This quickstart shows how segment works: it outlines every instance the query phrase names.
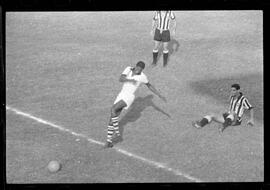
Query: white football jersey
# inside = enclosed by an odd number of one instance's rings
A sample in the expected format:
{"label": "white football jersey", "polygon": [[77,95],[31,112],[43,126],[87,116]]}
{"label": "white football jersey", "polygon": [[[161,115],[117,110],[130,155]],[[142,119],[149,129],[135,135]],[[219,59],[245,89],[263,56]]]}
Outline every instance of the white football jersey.
{"label": "white football jersey", "polygon": [[149,82],[146,75],[145,75],[142,71],[140,75],[133,75],[132,77],[132,70],[130,70],[134,67],[130,67],[130,66],[128,67],[124,70],[122,74],[126,75],[127,77],[127,79],[132,79],[136,80],[136,83],[130,82],[124,82],[121,92],[122,93],[129,93],[134,94],[137,89],[142,83],[147,84]]}

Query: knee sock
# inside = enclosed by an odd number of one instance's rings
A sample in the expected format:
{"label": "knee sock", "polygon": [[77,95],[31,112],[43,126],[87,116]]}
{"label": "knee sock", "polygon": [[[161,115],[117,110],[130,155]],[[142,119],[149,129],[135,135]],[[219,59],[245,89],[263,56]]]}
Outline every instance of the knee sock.
{"label": "knee sock", "polygon": [[164,50],[163,53],[163,65],[166,66],[168,61],[168,57],[169,51],[168,50]]}
{"label": "knee sock", "polygon": [[107,132],[107,142],[113,143],[112,142],[112,136],[114,132],[114,127],[112,125],[108,125]]}
{"label": "knee sock", "polygon": [[158,51],[159,50],[153,50],[153,64],[156,64],[157,63]]}
{"label": "knee sock", "polygon": [[113,126],[114,128],[114,132],[117,133],[115,134],[119,136],[120,134],[119,128],[118,123],[119,125],[118,118],[119,117],[115,117],[113,118],[112,119]]}
{"label": "knee sock", "polygon": [[211,122],[211,117],[209,116],[205,116],[200,122],[201,127],[203,127]]}

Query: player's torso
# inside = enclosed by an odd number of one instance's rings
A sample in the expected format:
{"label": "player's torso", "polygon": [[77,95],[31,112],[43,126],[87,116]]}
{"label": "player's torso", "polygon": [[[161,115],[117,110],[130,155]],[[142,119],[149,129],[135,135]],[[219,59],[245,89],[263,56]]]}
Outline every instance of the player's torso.
{"label": "player's torso", "polygon": [[126,78],[129,79],[133,79],[137,81],[135,83],[131,82],[124,82],[121,92],[126,93],[130,93],[134,94],[137,89],[140,85],[142,83],[141,80],[143,78],[144,74],[142,71],[140,75],[138,75],[132,74],[132,70],[131,69],[129,73],[128,73]]}
{"label": "player's torso", "polygon": [[246,97],[242,96],[238,99],[239,98],[231,98],[230,103],[230,112],[235,114],[239,117],[242,117],[244,111],[244,107],[243,102],[245,98]]}
{"label": "player's torso", "polygon": [[170,17],[170,11],[157,11],[157,19],[158,21],[157,28],[163,30],[167,30],[169,29]]}

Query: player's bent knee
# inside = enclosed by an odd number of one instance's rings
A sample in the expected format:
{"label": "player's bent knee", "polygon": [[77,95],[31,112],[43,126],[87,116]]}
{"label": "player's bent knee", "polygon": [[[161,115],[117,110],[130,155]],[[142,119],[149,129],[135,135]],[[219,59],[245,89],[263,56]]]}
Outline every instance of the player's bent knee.
{"label": "player's bent knee", "polygon": [[123,108],[122,106],[118,105],[115,104],[112,108],[111,111],[111,117],[115,117],[119,116]]}
{"label": "player's bent knee", "polygon": [[111,117],[116,117],[116,110],[114,106],[111,108]]}
{"label": "player's bent knee", "polygon": [[234,118],[234,115],[232,114],[230,114],[226,117],[232,120],[233,122]]}
{"label": "player's bent knee", "polygon": [[154,50],[158,50],[160,46],[160,42],[155,42]]}
{"label": "player's bent knee", "polygon": [[203,118],[206,118],[208,121],[208,123],[212,123],[211,122],[213,118],[213,115],[207,115]]}
{"label": "player's bent knee", "polygon": [[113,123],[111,119],[110,118],[109,125],[109,126],[113,126]]}

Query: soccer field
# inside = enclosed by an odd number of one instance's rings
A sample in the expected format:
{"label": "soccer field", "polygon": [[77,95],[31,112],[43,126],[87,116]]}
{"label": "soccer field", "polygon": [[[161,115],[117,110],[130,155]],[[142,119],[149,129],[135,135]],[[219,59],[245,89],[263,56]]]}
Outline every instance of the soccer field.
{"label": "soccer field", "polygon": [[[162,56],[157,67],[151,68],[153,42],[150,32],[153,12],[125,12],[7,12],[6,17],[6,102],[7,106],[6,115],[6,177],[8,183],[91,183],[194,182],[259,182],[264,180],[264,160],[263,91],[263,40],[262,11],[176,11],[177,27],[176,36],[171,42],[169,48],[171,53],[167,68],[162,68]],[[150,81],[167,99],[166,104],[149,91],[146,86],[141,86],[136,93],[136,98],[131,108],[121,114],[120,128],[123,134],[123,140],[110,149],[102,149],[103,144],[106,140],[110,109],[122,85],[118,80],[121,73],[126,67],[135,65],[140,60],[145,61],[147,65],[144,71]],[[251,127],[246,126],[247,117],[243,117],[242,126],[230,127],[220,134],[218,130],[219,125],[214,123],[200,130],[193,128],[191,122],[200,118],[206,114],[214,112],[221,113],[227,110],[230,85],[236,82],[240,84],[244,94],[255,108],[255,125]],[[61,164],[61,170],[52,174],[46,168],[50,160],[58,160]]]}

